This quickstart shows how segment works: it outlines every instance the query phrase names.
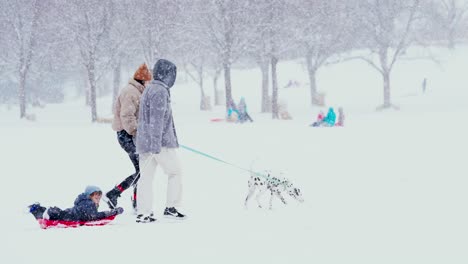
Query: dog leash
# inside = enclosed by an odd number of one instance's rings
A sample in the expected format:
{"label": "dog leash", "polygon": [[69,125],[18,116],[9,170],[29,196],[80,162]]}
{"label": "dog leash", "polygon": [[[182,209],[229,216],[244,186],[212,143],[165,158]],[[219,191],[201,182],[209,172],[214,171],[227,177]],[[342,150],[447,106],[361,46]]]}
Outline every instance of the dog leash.
{"label": "dog leash", "polygon": [[180,144],[179,145],[180,147],[200,155],[211,159],[217,161],[231,166],[244,171],[255,174],[255,175],[266,178],[266,179],[270,179],[271,178],[267,175],[250,170],[229,162],[223,160],[208,154],[190,147]]}

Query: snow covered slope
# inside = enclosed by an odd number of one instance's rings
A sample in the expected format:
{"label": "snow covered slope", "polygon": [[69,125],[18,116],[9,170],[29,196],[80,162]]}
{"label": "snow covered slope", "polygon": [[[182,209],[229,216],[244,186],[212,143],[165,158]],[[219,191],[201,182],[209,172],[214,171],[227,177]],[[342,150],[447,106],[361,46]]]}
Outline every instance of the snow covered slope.
{"label": "snow covered slope", "polygon": [[[255,122],[241,125],[209,122],[210,118],[223,116],[223,107],[218,107],[210,112],[197,111],[199,91],[193,83],[176,83],[172,93],[175,118],[180,143],[242,167],[249,167],[255,159],[255,170],[269,169],[280,170],[302,190],[305,200],[302,205],[288,198],[289,206],[284,206],[276,199],[273,210],[257,209],[253,199],[247,210],[243,207],[249,175],[244,171],[182,149],[179,151],[184,170],[184,210],[190,217],[182,223],[160,222],[144,225],[135,223],[130,207],[130,192],[124,193],[119,202],[127,211],[108,226],[71,229],[41,230],[31,215],[24,213],[24,207],[37,200],[45,205],[71,206],[75,197],[88,184],[100,185],[106,191],[132,172],[131,162],[118,145],[115,134],[107,124],[90,124],[90,114],[82,99],[31,111],[37,115],[37,122],[17,121],[18,109],[0,106],[2,192],[0,202],[2,213],[0,244],[0,261],[4,263],[218,263],[467,263],[468,233],[468,175],[466,166],[468,97],[468,51],[460,48],[456,53],[442,52],[443,63],[439,66],[427,61],[410,61],[397,64],[393,77],[393,100],[402,110],[375,112],[375,107],[382,103],[382,89],[378,73],[362,62],[349,62],[321,69],[318,78],[319,90],[327,94],[326,102],[331,106],[343,106],[347,115],[346,126],[342,128],[309,128],[319,109],[309,107],[307,81],[303,67],[297,62],[283,62],[279,68],[280,88],[291,79],[301,82],[299,87],[280,90],[280,97],[287,101],[294,119],[290,121],[271,120],[269,114],[260,114],[260,75],[257,69],[233,72],[234,98],[245,96]],[[155,183],[156,214],[159,219],[164,207],[166,177],[159,169]],[[104,116],[110,114],[110,98],[102,98],[97,111]],[[428,79],[428,93],[421,94],[420,84],[425,75]]]}

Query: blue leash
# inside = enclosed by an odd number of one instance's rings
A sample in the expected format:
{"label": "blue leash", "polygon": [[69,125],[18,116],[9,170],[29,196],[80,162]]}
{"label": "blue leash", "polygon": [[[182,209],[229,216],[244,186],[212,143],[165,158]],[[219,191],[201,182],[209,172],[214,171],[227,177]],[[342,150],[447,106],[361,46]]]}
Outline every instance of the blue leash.
{"label": "blue leash", "polygon": [[208,154],[195,149],[189,147],[181,144],[179,144],[180,147],[195,153],[206,157],[222,163],[232,166],[241,170],[249,172],[254,174],[265,178],[269,178],[268,176],[260,173],[256,172],[253,171],[225,161]]}

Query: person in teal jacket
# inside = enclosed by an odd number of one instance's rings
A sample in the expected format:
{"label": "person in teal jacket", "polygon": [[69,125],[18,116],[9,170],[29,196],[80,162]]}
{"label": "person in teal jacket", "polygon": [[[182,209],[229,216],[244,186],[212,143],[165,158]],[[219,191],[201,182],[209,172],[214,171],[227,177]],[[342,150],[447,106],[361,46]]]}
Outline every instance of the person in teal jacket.
{"label": "person in teal jacket", "polygon": [[334,111],[333,107],[330,107],[326,116],[322,121],[322,125],[332,127],[330,126],[334,126],[336,119],[336,115]]}
{"label": "person in teal jacket", "polygon": [[231,98],[228,102],[227,117],[227,121],[231,122],[235,122],[237,121],[239,116],[239,112],[237,108],[237,107],[232,99]]}

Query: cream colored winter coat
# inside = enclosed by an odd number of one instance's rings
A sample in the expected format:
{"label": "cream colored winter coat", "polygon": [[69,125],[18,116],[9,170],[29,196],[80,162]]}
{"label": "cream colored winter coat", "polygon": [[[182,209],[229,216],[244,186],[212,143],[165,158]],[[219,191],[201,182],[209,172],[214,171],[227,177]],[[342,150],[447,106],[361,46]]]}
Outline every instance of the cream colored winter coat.
{"label": "cream colored winter coat", "polygon": [[129,135],[135,136],[138,124],[138,120],[140,99],[145,87],[133,79],[130,79],[128,85],[124,87],[121,91],[115,103],[114,110],[114,117],[112,125],[113,130],[118,131],[125,130]]}

